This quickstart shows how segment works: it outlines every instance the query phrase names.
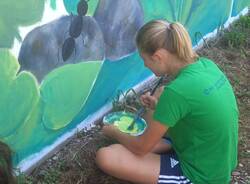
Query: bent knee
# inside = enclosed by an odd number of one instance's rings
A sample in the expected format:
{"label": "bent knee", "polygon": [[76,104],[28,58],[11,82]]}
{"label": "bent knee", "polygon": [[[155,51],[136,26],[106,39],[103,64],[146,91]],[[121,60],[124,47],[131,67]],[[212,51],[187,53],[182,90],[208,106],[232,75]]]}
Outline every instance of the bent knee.
{"label": "bent knee", "polygon": [[104,164],[104,161],[105,163],[108,157],[109,151],[109,147],[102,147],[104,148],[100,148],[96,153],[96,162],[98,166],[100,166]]}
{"label": "bent knee", "polygon": [[113,145],[106,147],[101,148],[97,151],[96,156],[96,164],[103,170],[108,170],[112,169],[112,168],[115,163],[115,162],[117,147],[119,147],[118,144],[117,145]]}

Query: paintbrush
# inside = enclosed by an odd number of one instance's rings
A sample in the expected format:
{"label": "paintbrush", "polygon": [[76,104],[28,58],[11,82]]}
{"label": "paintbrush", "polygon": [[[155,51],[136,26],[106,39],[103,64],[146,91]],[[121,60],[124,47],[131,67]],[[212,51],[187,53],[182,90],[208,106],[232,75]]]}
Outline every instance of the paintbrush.
{"label": "paintbrush", "polygon": [[[141,115],[142,117],[142,115],[145,111],[145,107],[141,107],[135,114],[135,115],[132,122],[131,123],[128,127],[127,130],[133,130],[134,128],[134,126],[137,120]],[[150,93],[150,96],[153,96],[156,90],[162,82],[163,81],[163,77],[161,77],[154,88],[152,90]]]}

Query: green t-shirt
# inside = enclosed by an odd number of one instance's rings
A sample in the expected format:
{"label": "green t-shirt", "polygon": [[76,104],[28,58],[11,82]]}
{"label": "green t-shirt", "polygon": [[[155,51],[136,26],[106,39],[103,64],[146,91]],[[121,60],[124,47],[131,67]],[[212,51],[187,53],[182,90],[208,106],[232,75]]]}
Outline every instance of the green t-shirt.
{"label": "green t-shirt", "polygon": [[195,63],[188,65],[180,71],[175,79],[165,87],[157,105],[154,115],[154,119],[169,127],[168,134],[173,142],[173,147],[179,158],[183,173],[195,184],[223,184],[229,182],[232,170],[236,167],[237,163],[238,122],[238,110],[236,100],[231,86],[228,80],[221,70],[212,61],[205,58],[199,58]]}

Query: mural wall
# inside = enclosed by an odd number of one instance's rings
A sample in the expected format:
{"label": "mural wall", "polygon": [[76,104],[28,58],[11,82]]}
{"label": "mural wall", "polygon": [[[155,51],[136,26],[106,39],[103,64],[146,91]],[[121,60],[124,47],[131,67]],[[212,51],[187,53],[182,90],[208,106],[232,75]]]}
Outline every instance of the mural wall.
{"label": "mural wall", "polygon": [[76,127],[81,122],[112,100],[118,90],[126,90],[134,86],[153,74],[144,66],[135,47],[134,38],[137,31],[145,22],[154,19],[166,19],[170,21],[179,21],[187,27],[195,46],[196,40],[195,36],[197,32],[207,34],[226,22],[229,18],[238,14],[245,8],[250,5],[250,0],[148,0],[24,0],[20,1],[10,0],[0,0],[0,7],[0,139],[10,145],[15,153],[14,161],[16,165],[30,156],[41,151],[47,146],[51,145],[59,138]]}

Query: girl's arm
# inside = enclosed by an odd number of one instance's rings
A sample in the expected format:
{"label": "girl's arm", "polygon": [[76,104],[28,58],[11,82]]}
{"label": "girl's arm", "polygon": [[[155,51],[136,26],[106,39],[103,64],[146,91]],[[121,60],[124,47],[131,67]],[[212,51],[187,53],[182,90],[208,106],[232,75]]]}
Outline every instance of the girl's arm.
{"label": "girl's arm", "polygon": [[152,116],[154,111],[150,110],[146,113],[145,118],[146,122],[148,123],[148,127],[144,133],[145,134],[143,134],[139,136],[131,136],[127,134],[120,132],[116,127],[112,125],[104,126],[103,130],[106,135],[111,137],[115,139],[123,145],[129,150],[135,154],[142,156],[150,152],[154,147],[161,139],[166,132],[168,128],[164,125],[157,121],[153,120]]}

